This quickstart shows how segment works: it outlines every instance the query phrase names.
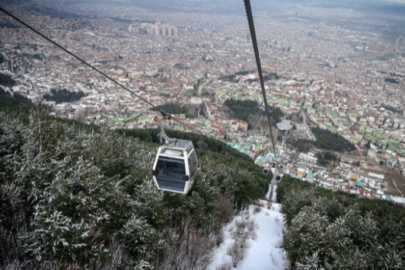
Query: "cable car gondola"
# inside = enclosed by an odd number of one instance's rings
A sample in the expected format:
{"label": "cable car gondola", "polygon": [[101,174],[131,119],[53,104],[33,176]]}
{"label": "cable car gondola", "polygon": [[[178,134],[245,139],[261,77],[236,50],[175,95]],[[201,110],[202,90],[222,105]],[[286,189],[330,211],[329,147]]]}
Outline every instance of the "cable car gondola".
{"label": "cable car gondola", "polygon": [[162,130],[159,135],[164,144],[159,147],[153,167],[153,180],[157,188],[161,190],[183,194],[187,194],[190,190],[194,182],[198,162],[192,142],[188,140],[172,139],[165,134],[163,124],[162,125]]}

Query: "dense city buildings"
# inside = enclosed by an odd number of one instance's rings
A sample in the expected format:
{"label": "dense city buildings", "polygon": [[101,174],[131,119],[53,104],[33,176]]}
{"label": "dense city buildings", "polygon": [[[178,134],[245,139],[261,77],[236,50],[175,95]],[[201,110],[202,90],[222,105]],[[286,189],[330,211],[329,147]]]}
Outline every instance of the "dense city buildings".
{"label": "dense city buildings", "polygon": [[[282,170],[312,182],[317,181],[333,188],[364,194],[369,197],[386,191],[398,194],[402,190],[382,180],[387,173],[404,173],[405,163],[405,50],[403,18],[371,16],[353,9],[333,9],[303,6],[292,10],[286,3],[277,14],[261,10],[255,12],[256,29],[263,68],[266,78],[267,99],[270,105],[282,110],[287,118],[291,118],[296,128],[290,137],[314,140],[310,127],[319,127],[339,134],[357,146],[357,154],[342,154],[341,165],[326,169],[316,165],[314,154],[299,155],[290,149],[289,164]],[[254,100],[263,108],[263,101],[246,18],[242,15],[232,14],[206,13],[202,11],[159,13],[128,6],[123,11],[117,6],[107,4],[91,5],[80,3],[64,6],[63,12],[57,14],[43,13],[9,4],[7,8],[25,21],[154,105],[174,104],[193,107],[199,113],[193,118],[180,114],[175,116],[207,135],[222,140],[266,166],[271,166],[272,155],[267,128],[248,129],[247,121],[233,118],[223,105],[227,99]],[[157,127],[162,117],[147,104],[85,66],[31,31],[1,14],[0,50],[3,60],[0,65],[1,73],[11,76],[17,83],[12,87],[4,87],[8,91],[22,94],[37,103],[44,103],[52,107],[54,115],[105,126],[112,129]],[[76,102],[58,104],[43,99],[53,89],[65,89],[84,92],[86,96]],[[184,130],[183,126],[174,123],[170,128]],[[61,16],[67,12],[75,17]],[[370,176],[376,170],[378,177]]]}

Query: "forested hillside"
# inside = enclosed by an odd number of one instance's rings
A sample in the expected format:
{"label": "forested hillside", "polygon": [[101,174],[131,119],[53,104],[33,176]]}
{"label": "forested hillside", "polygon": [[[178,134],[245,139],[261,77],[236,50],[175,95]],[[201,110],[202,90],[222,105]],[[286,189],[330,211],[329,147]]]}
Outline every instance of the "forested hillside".
{"label": "forested hillside", "polygon": [[312,128],[311,130],[315,136],[316,138],[314,145],[319,148],[328,150],[339,151],[352,151],[356,149],[354,145],[340,135],[336,133],[331,132],[331,131],[319,128]]}
{"label": "forested hillside", "polygon": [[16,82],[8,75],[1,73],[0,74],[0,85],[9,86],[14,86]]}
{"label": "forested hillside", "polygon": [[405,269],[405,209],[402,205],[380,200],[359,199],[357,196],[344,193],[334,192],[320,188],[316,188],[310,184],[285,175],[277,186],[277,199],[282,205],[282,212],[286,218],[287,229],[284,234],[283,247],[287,253],[293,269]]}
{"label": "forested hillside", "polygon": [[352,151],[356,150],[355,145],[350,142],[340,135],[336,133],[331,132],[331,131],[319,128],[312,128],[311,130],[316,138],[315,142],[307,140],[302,139],[294,140],[289,140],[288,143],[295,147],[300,152],[307,152],[314,146],[318,148],[330,151],[344,152],[345,151]]}
{"label": "forested hillside", "polygon": [[[166,134],[170,137],[179,139],[192,140],[193,144],[196,149],[207,150],[224,155],[230,155],[239,159],[242,160],[248,161],[248,163],[254,165],[251,159],[247,155],[240,152],[220,141],[215,140],[206,136],[200,135],[202,134],[191,133],[173,130],[165,130]],[[131,130],[125,129],[121,129],[116,131],[133,137],[138,138],[144,141],[149,142],[159,143],[159,139],[158,134],[160,131],[160,129],[135,129]]]}
{"label": "forested hillside", "polygon": [[27,98],[23,96],[18,93],[14,93],[13,97],[12,95],[0,87],[0,108],[9,107],[21,106],[24,107],[30,107],[34,106],[30,99]]}
{"label": "forested hillside", "polygon": [[265,194],[270,178],[262,176],[261,169],[245,159],[241,159],[229,154],[225,155],[208,151],[199,151],[199,166],[195,184],[191,192],[186,196],[158,191],[152,183],[151,169],[157,145],[143,142],[137,139],[70,120],[53,118],[35,108],[29,112],[12,109],[2,109],[0,113],[0,244],[0,268],[21,269],[192,269],[204,269],[208,259],[210,249],[222,241],[219,234],[221,226],[231,218],[235,212],[244,207],[253,200]]}
{"label": "forested hillside", "polygon": [[[232,112],[231,116],[238,119],[248,122],[250,126],[253,124],[249,122],[252,116],[264,116],[266,115],[265,111],[260,108],[257,101],[249,100],[245,100],[227,99],[224,103]],[[281,118],[284,114],[279,108],[275,107],[270,107],[269,115],[273,120],[275,124],[281,121]],[[258,122],[256,120],[252,122]]]}
{"label": "forested hillside", "polygon": [[57,104],[65,102],[74,102],[80,100],[81,98],[87,96],[81,91],[75,92],[71,92],[66,89],[51,89],[51,94],[44,94],[43,98],[48,101],[55,101],[56,103]]}

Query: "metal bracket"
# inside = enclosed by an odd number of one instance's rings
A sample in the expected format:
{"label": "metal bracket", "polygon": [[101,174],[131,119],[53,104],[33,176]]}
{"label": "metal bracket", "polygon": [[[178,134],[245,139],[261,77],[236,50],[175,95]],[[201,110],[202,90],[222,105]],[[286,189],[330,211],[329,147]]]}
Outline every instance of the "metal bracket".
{"label": "metal bracket", "polygon": [[160,139],[160,143],[166,145],[171,146],[175,146],[177,139],[168,137],[166,133],[165,132],[165,125],[166,119],[170,119],[171,117],[171,116],[167,114],[162,112],[163,118],[163,120],[161,124],[161,130],[159,134],[158,132],[158,136]]}

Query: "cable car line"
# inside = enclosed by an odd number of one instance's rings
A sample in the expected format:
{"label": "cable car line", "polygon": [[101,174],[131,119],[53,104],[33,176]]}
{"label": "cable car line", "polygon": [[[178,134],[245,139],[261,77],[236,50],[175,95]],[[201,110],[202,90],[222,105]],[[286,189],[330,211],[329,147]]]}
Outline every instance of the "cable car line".
{"label": "cable car line", "polygon": [[[271,180],[269,196],[268,200],[273,202],[273,197],[274,185],[275,185],[278,166],[278,160],[272,129],[269,112],[264,83],[259,53],[256,36],[253,18],[252,11],[250,3],[250,0],[244,0],[245,6],[251,37],[255,55],[257,67],[259,75],[262,92],[268,124],[270,132],[270,136],[273,150],[276,155],[275,168],[272,180]],[[265,176],[267,175],[264,171]]]}
{"label": "cable car line", "polygon": [[4,8],[0,7],[0,11],[1,11],[15,20],[37,34],[46,40],[59,48],[70,55],[78,60],[85,65],[103,76],[114,83],[130,93],[132,95],[138,98],[152,107],[158,111],[162,114],[164,118],[168,119],[172,119],[176,122],[193,131],[200,134],[207,136],[207,135],[191,126],[185,123],[180,120],[175,118],[170,114],[155,106],[150,102],[148,100],[137,94],[116,80],[112,78],[83,59],[48,37],[27,23],[23,21],[11,13],[5,10]]}
{"label": "cable car line", "polygon": [[259,75],[262,92],[264,102],[265,106],[265,110],[267,118],[267,120],[270,132],[270,136],[274,153],[276,153],[274,138],[273,136],[271,124],[268,106],[265,89],[264,84],[264,79],[263,77],[261,65],[259,53],[256,36],[253,18],[252,11],[250,3],[250,0],[244,0],[247,17],[251,36],[252,41],[255,55],[257,67]]}

